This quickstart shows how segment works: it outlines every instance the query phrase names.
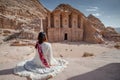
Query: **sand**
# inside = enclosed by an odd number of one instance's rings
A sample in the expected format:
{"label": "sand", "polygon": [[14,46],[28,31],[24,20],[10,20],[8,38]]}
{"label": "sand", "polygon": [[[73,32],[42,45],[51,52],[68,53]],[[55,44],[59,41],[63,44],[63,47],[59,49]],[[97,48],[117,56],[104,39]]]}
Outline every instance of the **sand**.
{"label": "sand", "polygon": [[[61,73],[60,73],[55,77],[49,80],[120,80],[120,50],[111,47],[112,44],[104,45],[106,44],[93,44],[82,42],[61,42],[59,43],[52,43],[53,50],[54,54],[55,57],[59,57],[61,56],[69,62],[68,67]],[[33,46],[10,46],[9,47],[10,43],[2,43],[4,44],[0,44],[0,80],[27,80],[27,78],[25,77],[21,77],[13,74],[13,69],[17,63],[18,63],[26,59],[28,59],[32,57],[34,57],[35,51]],[[83,57],[81,56],[86,52],[94,54],[94,56],[88,57]]]}

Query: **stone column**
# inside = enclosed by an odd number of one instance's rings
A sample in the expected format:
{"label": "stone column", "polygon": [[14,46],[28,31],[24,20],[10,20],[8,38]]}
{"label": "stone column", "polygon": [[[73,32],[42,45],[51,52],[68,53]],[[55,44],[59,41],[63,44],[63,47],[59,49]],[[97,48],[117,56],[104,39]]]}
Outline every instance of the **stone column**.
{"label": "stone column", "polygon": [[81,24],[80,20],[80,16],[78,14],[78,28],[82,27],[81,26],[80,24]]}
{"label": "stone column", "polygon": [[81,27],[79,28],[83,29],[83,20],[82,17],[80,23],[81,21],[81,26],[80,24]]}
{"label": "stone column", "polygon": [[68,23],[70,29],[71,27],[72,29],[72,16],[73,15],[69,14],[69,25]]}
{"label": "stone column", "polygon": [[60,27],[62,28],[63,27],[62,18],[62,14],[60,14]]}
{"label": "stone column", "polygon": [[52,13],[50,17],[51,21],[51,28],[54,28],[54,15]]}
{"label": "stone column", "polygon": [[40,32],[43,32],[43,19],[41,17],[41,21]]}
{"label": "stone column", "polygon": [[47,22],[49,29],[51,26],[51,16],[50,13],[47,19],[48,23]]}

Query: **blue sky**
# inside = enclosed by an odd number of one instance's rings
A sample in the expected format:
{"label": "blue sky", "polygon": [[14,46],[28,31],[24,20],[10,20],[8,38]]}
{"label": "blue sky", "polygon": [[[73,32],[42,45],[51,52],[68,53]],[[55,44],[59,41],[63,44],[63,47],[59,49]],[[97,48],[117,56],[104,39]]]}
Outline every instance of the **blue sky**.
{"label": "blue sky", "polygon": [[79,10],[87,16],[90,14],[92,14],[100,19],[105,25],[105,26],[120,27],[120,0],[40,0],[40,1],[45,7],[51,11],[58,5],[62,3],[69,4],[75,8]]}

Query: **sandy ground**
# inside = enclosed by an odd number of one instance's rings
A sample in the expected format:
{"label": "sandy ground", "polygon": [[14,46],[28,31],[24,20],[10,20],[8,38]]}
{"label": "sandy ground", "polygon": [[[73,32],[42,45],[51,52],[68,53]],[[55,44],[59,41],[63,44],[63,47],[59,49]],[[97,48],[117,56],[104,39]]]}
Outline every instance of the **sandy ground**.
{"label": "sandy ground", "polygon": [[[66,59],[69,63],[67,68],[61,73],[60,73],[55,77],[49,80],[120,80],[120,50],[113,48],[110,46],[102,44],[91,44],[83,42],[63,42],[61,43],[52,43],[54,55],[56,57],[60,57],[61,54],[65,60]],[[0,80],[28,80],[24,77],[21,77],[13,74],[13,69],[18,62],[19,64],[19,62],[29,58],[34,57],[35,52],[33,46],[9,46],[9,43],[3,43],[5,44],[0,44]],[[95,55],[91,57],[82,57],[82,56],[84,52],[94,53],[93,54]]]}

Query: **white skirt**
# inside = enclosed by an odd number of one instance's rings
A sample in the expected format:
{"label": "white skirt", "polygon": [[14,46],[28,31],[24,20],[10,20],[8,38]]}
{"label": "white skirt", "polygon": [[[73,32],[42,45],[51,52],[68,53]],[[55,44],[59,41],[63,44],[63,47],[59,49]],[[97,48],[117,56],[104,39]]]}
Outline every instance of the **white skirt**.
{"label": "white skirt", "polygon": [[18,75],[31,78],[33,80],[41,80],[48,79],[51,75],[53,77],[57,75],[59,72],[63,71],[63,69],[67,67],[68,62],[62,59],[57,59],[57,60],[59,64],[54,66],[50,66],[50,68],[46,68],[40,67],[35,64],[34,63],[32,60],[26,60],[22,62],[21,62],[18,64],[17,65],[15,69],[14,67],[14,73]]}

